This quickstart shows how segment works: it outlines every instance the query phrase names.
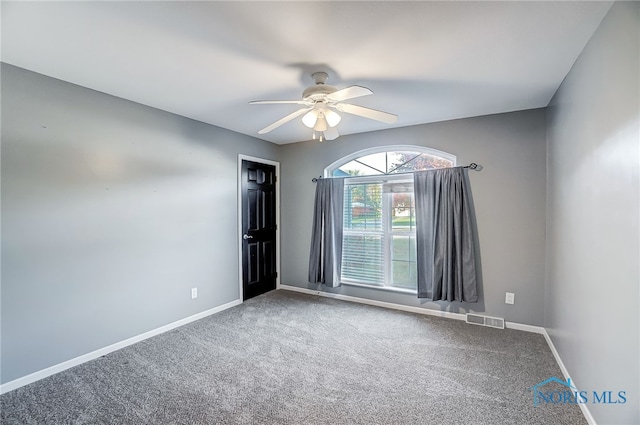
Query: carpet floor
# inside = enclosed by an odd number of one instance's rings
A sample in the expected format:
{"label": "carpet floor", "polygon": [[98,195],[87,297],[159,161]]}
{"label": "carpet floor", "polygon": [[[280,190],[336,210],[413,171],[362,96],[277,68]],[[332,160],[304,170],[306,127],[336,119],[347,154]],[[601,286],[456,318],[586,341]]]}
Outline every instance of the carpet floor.
{"label": "carpet floor", "polygon": [[408,313],[280,290],[257,297],[235,307],[133,345],[0,396],[0,420],[5,424],[368,424],[587,424],[577,405],[565,404],[534,406],[532,386],[552,376],[562,379],[562,374],[542,335],[513,330],[501,330],[470,325],[458,321]]}

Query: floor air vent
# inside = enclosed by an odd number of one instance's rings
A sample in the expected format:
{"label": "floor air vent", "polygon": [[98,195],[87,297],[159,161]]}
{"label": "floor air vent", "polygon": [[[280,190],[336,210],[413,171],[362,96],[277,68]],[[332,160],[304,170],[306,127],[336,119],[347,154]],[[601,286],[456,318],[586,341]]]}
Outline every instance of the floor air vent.
{"label": "floor air vent", "polygon": [[484,326],[496,328],[500,329],[504,329],[504,318],[499,318],[474,314],[466,314],[466,323]]}

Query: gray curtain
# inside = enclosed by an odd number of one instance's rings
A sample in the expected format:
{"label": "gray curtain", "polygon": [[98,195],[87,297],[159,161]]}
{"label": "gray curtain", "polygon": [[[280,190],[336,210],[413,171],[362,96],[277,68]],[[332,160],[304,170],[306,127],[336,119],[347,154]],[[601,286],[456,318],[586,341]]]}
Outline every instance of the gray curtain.
{"label": "gray curtain", "polygon": [[470,202],[470,187],[468,183],[468,170],[461,167],[414,172],[415,210],[416,218],[418,298],[430,298],[435,301],[455,301],[478,302],[476,268],[474,248],[475,244],[472,224],[475,220],[473,208]]}
{"label": "gray curtain", "polygon": [[343,224],[344,182],[342,178],[327,178],[317,180],[316,187],[311,246],[309,264],[309,283],[321,283],[331,287],[336,287],[340,285],[342,250]]}

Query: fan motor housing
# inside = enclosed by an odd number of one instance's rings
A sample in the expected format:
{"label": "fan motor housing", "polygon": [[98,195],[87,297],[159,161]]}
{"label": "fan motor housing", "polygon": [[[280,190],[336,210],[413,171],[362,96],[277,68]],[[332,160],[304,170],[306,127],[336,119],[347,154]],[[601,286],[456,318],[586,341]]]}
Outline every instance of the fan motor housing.
{"label": "fan motor housing", "polygon": [[303,99],[306,100],[316,101],[321,100],[328,95],[337,91],[337,88],[333,86],[322,84],[317,84],[304,90],[302,94]]}

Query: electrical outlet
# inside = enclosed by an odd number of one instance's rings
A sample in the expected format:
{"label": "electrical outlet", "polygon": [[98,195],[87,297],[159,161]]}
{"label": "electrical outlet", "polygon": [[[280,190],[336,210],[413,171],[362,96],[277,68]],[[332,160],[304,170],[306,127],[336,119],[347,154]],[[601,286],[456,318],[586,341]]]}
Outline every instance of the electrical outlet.
{"label": "electrical outlet", "polygon": [[197,292],[197,288],[191,288],[191,299],[196,299],[198,295]]}
{"label": "electrical outlet", "polygon": [[506,292],[505,303],[508,304],[514,304],[515,300],[515,294],[513,293]]}

